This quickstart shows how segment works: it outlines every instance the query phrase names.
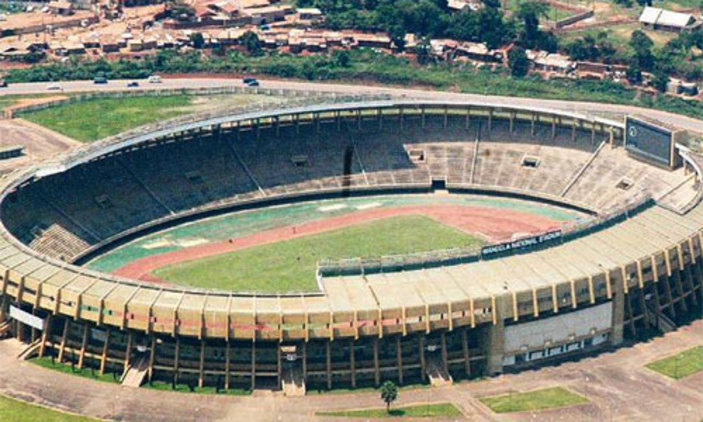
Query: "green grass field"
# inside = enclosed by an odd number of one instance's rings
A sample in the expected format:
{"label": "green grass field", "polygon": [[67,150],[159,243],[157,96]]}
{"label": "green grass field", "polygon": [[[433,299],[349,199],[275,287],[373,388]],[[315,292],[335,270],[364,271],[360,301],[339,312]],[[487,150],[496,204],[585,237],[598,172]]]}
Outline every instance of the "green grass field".
{"label": "green grass field", "polygon": [[95,422],[99,420],[71,414],[60,412],[39,406],[26,403],[22,401],[0,396],[0,421],[5,422]]}
{"label": "green grass field", "polygon": [[325,258],[370,257],[479,245],[483,242],[477,238],[423,216],[400,216],[368,222],[323,233],[251,248],[169,266],[157,270],[153,273],[162,279],[178,284],[194,287],[266,292],[316,290],[315,271],[317,262]]}
{"label": "green grass field", "polygon": [[699,346],[687,350],[676,355],[649,363],[645,367],[677,380],[687,377],[703,370],[703,346]]}
{"label": "green grass field", "polygon": [[46,127],[79,141],[86,142],[96,140],[122,132],[131,128],[184,114],[191,101],[191,97],[186,95],[155,97],[101,98],[68,104],[28,113],[21,115],[25,119]]}
{"label": "green grass field", "polygon": [[404,417],[417,418],[461,417],[462,413],[456,406],[450,403],[437,403],[433,404],[425,404],[411,405],[392,408],[388,413],[385,408],[363,409],[353,410],[331,411],[317,412],[316,415],[320,416],[343,417],[370,418]]}
{"label": "green grass field", "polygon": [[120,380],[110,373],[100,374],[98,370],[94,370],[86,367],[80,369],[76,366],[72,367],[69,363],[59,363],[58,361],[54,361],[49,357],[37,358],[29,359],[30,363],[52,370],[95,380],[104,382],[115,383],[119,383]]}
{"label": "green grass field", "polygon": [[478,399],[496,413],[503,413],[541,410],[557,408],[588,403],[586,398],[561,387],[554,387],[526,392],[482,397]]}
{"label": "green grass field", "polygon": [[23,114],[21,117],[82,142],[95,141],[146,124],[191,113],[226,107],[237,107],[255,102],[259,103],[280,102],[280,98],[269,96],[245,95],[225,95],[199,96],[186,94],[167,96],[139,96],[119,98],[98,98],[66,104]]}

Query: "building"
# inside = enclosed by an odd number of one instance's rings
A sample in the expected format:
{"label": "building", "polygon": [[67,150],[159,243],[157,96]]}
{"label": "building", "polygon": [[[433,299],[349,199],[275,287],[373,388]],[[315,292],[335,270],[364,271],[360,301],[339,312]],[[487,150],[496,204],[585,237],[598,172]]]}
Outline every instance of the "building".
{"label": "building", "polygon": [[639,22],[646,28],[674,32],[680,32],[691,29],[700,25],[691,14],[676,12],[654,7],[646,6],[639,18]]}
{"label": "building", "polygon": [[[703,216],[700,158],[674,144],[671,131],[636,118],[624,122],[564,111],[500,104],[385,99],[347,103],[318,102],[307,106],[214,115],[88,145],[62,158],[60,168],[48,162],[0,180],[1,233],[0,242],[0,329],[33,346],[33,353],[104,373],[124,374],[136,386],[150,379],[222,388],[290,385],[290,376],[305,385],[323,388],[375,385],[388,378],[402,384],[414,378],[449,383],[453,377],[471,378],[548,364],[616,347],[649,331],[669,331],[699,314],[703,300]],[[584,224],[492,244],[473,251],[440,251],[385,260],[322,262],[318,267],[320,291],[274,295],[178,288],[123,279],[76,266],[134,231],[179,224],[195,210],[211,217],[213,212],[308,199],[315,188],[320,197],[367,194],[370,188],[384,194],[430,192],[438,186],[458,195],[473,192],[511,194],[527,201],[547,202],[583,214]],[[339,156],[346,146],[319,139],[334,139],[354,133],[358,158],[368,164],[350,172],[328,162],[326,157]],[[215,168],[232,147],[257,177],[233,165],[224,173]],[[659,166],[637,159],[640,154],[684,163],[693,176],[677,165]],[[536,156],[526,157],[516,145],[538,145]],[[301,140],[312,143],[304,158],[296,147]],[[412,151],[405,150],[406,131],[416,138]],[[293,161],[314,163],[302,175]],[[512,167],[523,176],[499,170]],[[206,188],[213,197],[195,195]],[[675,201],[664,198],[675,188]],[[325,189],[319,180],[335,181]],[[171,173],[187,167],[183,177]],[[450,166],[455,159],[467,165]],[[261,197],[257,186],[269,193]],[[471,160],[474,151],[483,158]]]}
{"label": "building", "polygon": [[527,57],[532,63],[533,67],[537,70],[565,74],[573,72],[576,68],[576,63],[570,59],[570,57],[557,53],[550,53],[546,51],[528,50],[526,52]]}
{"label": "building", "polygon": [[66,16],[73,14],[73,4],[68,1],[51,1],[48,5],[50,12],[54,14]]}

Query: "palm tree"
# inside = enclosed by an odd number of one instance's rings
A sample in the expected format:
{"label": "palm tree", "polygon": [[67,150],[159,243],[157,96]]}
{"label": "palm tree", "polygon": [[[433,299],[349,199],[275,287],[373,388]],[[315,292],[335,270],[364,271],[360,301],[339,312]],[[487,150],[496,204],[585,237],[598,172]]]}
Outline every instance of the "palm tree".
{"label": "palm tree", "polygon": [[387,413],[390,413],[390,407],[391,403],[397,399],[398,395],[398,387],[391,381],[385,381],[380,388],[382,400],[386,403],[386,407]]}

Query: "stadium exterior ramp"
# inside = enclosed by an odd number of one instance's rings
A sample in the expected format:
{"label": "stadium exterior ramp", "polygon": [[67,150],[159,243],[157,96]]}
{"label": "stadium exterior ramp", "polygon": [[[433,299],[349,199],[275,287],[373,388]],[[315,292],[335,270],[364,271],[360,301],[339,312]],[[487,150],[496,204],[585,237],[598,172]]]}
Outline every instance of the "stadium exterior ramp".
{"label": "stadium exterior ramp", "polygon": [[[133,367],[146,368],[146,379],[232,388],[281,387],[284,374],[322,388],[346,385],[378,384],[386,378],[405,383],[426,379],[429,369],[457,379],[520,369],[618,346],[669,323],[677,325],[700,314],[703,298],[703,207],[700,203],[700,167],[692,151],[683,152],[685,170],[645,164],[623,152],[624,123],[561,111],[482,104],[385,100],[342,104],[323,104],[222,115],[169,123],[98,142],[51,162],[24,171],[2,180],[3,232],[0,241],[0,326],[8,321],[12,334],[26,343],[40,342],[36,354],[124,375]],[[442,186],[452,191],[507,195],[559,204],[587,212],[592,218],[561,233],[557,239],[531,249],[489,254],[469,250],[448,258],[393,260],[397,268],[359,266],[336,273],[331,269],[319,274],[320,292],[268,295],[177,288],[139,282],[90,271],[29,248],[28,229],[13,224],[12,201],[19,201],[38,184],[78,168],[101,165],[116,156],[124,157],[146,145],[157,151],[178,140],[228,137],[236,147],[242,140],[325,131],[362,134],[390,127],[395,131],[445,130],[450,126],[466,129],[466,142],[453,150],[473,154],[465,172]],[[588,155],[574,168],[572,181],[554,171],[563,184],[546,184],[545,191],[515,186],[515,180],[496,176],[488,170],[502,164],[476,152],[487,146],[501,152],[497,132],[509,135],[520,129],[527,138],[549,140],[564,136],[567,143],[586,138]],[[180,209],[153,202],[155,219],[114,233],[94,233],[94,239],[77,247],[96,251],[126,235],[215,210],[231,209],[239,204],[266,204],[279,195],[287,200],[352,193],[431,190],[437,179],[393,179],[381,189],[368,183],[376,176],[370,171],[355,178],[363,183],[280,193],[252,176],[253,195]],[[601,184],[607,166],[619,181],[618,162],[630,170],[631,178],[652,168],[657,180],[673,178],[673,182],[632,194]],[[610,202],[595,206],[568,197],[568,192],[587,193],[595,189],[598,197],[614,196]],[[251,176],[257,167],[242,154],[234,154]],[[652,199],[677,197],[665,208]],[[86,226],[65,212],[61,218]]]}

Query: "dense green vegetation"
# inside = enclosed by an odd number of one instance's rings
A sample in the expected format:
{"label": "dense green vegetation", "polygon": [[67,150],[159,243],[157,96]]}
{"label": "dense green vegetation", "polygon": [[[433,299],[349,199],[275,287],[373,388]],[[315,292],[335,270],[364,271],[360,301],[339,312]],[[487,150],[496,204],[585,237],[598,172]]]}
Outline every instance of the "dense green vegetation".
{"label": "dense green vegetation", "polygon": [[331,411],[326,411],[316,412],[317,416],[344,417],[369,418],[404,417],[413,418],[442,418],[461,417],[462,413],[454,404],[448,403],[436,403],[432,404],[421,404],[404,406],[391,409],[388,413],[384,408],[351,410]]}
{"label": "dense green vegetation", "polygon": [[698,346],[682,352],[676,355],[649,363],[646,367],[676,380],[684,378],[699,372],[703,370],[703,346]]}
{"label": "dense green vegetation", "polygon": [[100,98],[53,107],[29,113],[23,114],[22,117],[72,138],[84,142],[100,139],[145,124],[177,116],[186,113],[185,107],[190,103],[192,97],[185,95],[151,97],[142,96],[123,98]]}
{"label": "dense green vegetation", "polygon": [[0,421],[9,422],[34,422],[38,421],[45,422],[96,422],[98,419],[89,418],[57,411],[2,396],[0,396]]}
{"label": "dense green vegetation", "polygon": [[200,388],[194,385],[190,385],[182,383],[174,384],[162,381],[154,381],[151,383],[145,383],[142,388],[164,391],[171,391],[184,393],[205,394],[229,395],[242,396],[251,395],[251,390],[240,388],[231,388],[228,390],[208,386]]}
{"label": "dense green vegetation", "polygon": [[315,269],[318,261],[325,258],[366,257],[375,257],[392,254],[399,254],[476,245],[482,243],[479,239],[423,216],[399,216],[365,223],[314,235],[248,248],[238,251],[173,265],[155,271],[155,275],[168,281],[187,286],[224,289],[239,291],[256,291],[263,292],[316,290]]}
{"label": "dense green vegetation", "polygon": [[39,366],[56,371],[78,376],[94,380],[112,383],[119,383],[120,381],[119,376],[113,373],[106,373],[101,375],[98,370],[88,367],[78,368],[78,365],[72,365],[69,363],[60,363],[50,357],[37,358],[30,359],[30,362]]}
{"label": "dense green vegetation", "polygon": [[549,409],[588,403],[586,398],[561,387],[556,387],[520,393],[508,394],[493,396],[487,396],[478,399],[496,413],[503,413]]}

